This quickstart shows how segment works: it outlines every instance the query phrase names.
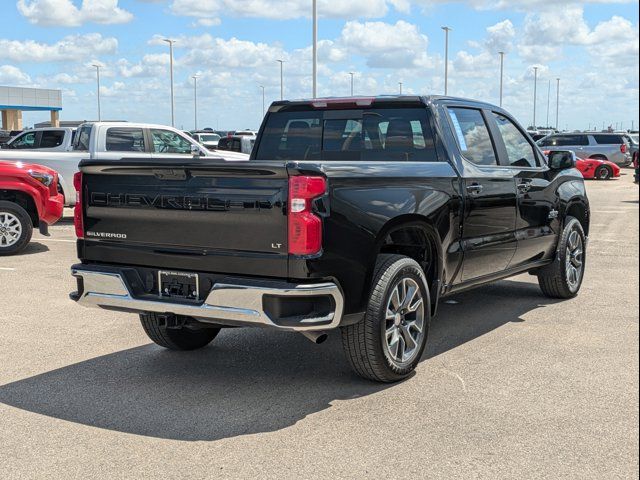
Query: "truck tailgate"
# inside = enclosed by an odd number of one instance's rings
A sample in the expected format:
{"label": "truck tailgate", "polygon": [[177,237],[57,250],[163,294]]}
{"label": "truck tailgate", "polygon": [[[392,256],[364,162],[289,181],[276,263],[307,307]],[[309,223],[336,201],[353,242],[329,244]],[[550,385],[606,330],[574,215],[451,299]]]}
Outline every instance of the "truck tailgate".
{"label": "truck tailgate", "polygon": [[284,164],[236,165],[204,160],[190,165],[140,161],[122,161],[116,162],[88,162],[82,165],[85,241],[81,243],[85,260],[162,268],[279,277],[287,277],[287,228],[286,203],[288,192],[288,175]]}

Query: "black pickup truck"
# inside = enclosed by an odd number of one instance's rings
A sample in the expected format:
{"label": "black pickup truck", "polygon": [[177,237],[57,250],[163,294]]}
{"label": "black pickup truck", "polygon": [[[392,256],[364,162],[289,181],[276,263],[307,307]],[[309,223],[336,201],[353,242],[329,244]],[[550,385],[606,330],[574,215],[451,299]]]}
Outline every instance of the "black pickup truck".
{"label": "black pickup truck", "polygon": [[318,344],[339,328],[347,356],[358,375],[378,381],[393,382],[407,377],[417,365],[425,348],[430,322],[443,296],[526,272],[537,275],[544,295],[567,299],[576,296],[583,281],[590,216],[588,198],[572,152],[555,151],[546,158],[520,125],[505,111],[489,104],[453,98],[400,96],[276,102],[270,107],[249,162],[229,163],[199,157],[192,161],[135,159],[84,161],[75,179],[79,199],[75,218],[80,264],[71,267],[79,289],[70,296],[81,305],[139,314],[144,330],[154,342],[169,349],[190,350],[206,347],[223,328],[254,326],[300,332]]}

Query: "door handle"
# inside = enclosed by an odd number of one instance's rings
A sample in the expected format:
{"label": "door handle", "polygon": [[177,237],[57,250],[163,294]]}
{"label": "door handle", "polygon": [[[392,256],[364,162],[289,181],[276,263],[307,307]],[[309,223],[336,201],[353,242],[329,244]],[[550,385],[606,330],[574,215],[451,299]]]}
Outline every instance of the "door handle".
{"label": "door handle", "polygon": [[531,190],[532,186],[530,182],[522,182],[524,183],[519,183],[517,186],[518,190],[522,193],[527,193]]}
{"label": "door handle", "polygon": [[479,194],[483,192],[484,188],[481,184],[476,183],[466,187],[468,193],[473,194]]}

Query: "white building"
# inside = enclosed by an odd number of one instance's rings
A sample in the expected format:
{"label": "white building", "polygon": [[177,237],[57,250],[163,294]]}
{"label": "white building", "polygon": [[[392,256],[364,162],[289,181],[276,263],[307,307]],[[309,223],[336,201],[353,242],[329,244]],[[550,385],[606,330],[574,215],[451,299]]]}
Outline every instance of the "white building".
{"label": "white building", "polygon": [[6,87],[0,86],[0,110],[2,121],[1,129],[10,131],[23,129],[22,120],[22,111],[49,111],[51,116],[51,123],[54,127],[59,125],[59,113],[62,109],[62,92],[59,90],[28,88],[12,87]]}

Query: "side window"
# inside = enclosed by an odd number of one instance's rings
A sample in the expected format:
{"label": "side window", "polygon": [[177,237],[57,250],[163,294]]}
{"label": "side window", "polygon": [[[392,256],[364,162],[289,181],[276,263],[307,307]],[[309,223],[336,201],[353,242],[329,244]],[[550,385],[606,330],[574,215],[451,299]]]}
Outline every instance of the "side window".
{"label": "side window", "polygon": [[79,151],[89,151],[89,146],[91,130],[91,126],[85,126],[80,129],[76,134],[74,146],[74,150]]}
{"label": "side window", "polygon": [[108,128],[106,136],[106,151],[127,152],[145,152],[143,129],[139,128]]}
{"label": "side window", "polygon": [[597,144],[614,145],[621,145],[625,143],[623,139],[620,135],[608,135],[594,135]]}
{"label": "side window", "polygon": [[588,137],[584,135],[559,135],[550,139],[550,143],[545,146],[580,146],[589,144]]}
{"label": "side window", "polygon": [[482,114],[480,110],[464,108],[449,108],[448,111],[454,127],[454,132],[461,150],[466,159],[477,165],[498,165],[497,159],[489,131]]}
{"label": "side window", "polygon": [[521,131],[508,118],[496,113],[492,113],[495,119],[503,139],[507,152],[510,165],[516,167],[537,167],[536,155],[533,146],[527,140]]}
{"label": "side window", "polygon": [[60,146],[64,142],[65,132],[63,131],[43,131],[42,135],[39,148],[54,148]]}
{"label": "side window", "polygon": [[29,132],[31,133],[26,133],[22,135],[17,138],[11,143],[11,147],[17,149],[30,149],[35,148],[36,138],[36,132]]}
{"label": "side window", "polygon": [[181,154],[191,154],[191,143],[180,135],[174,132],[166,130],[152,129],[151,134],[154,147],[156,153]]}

